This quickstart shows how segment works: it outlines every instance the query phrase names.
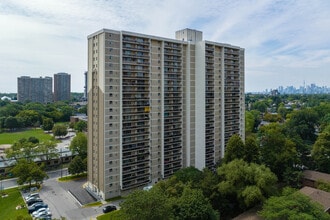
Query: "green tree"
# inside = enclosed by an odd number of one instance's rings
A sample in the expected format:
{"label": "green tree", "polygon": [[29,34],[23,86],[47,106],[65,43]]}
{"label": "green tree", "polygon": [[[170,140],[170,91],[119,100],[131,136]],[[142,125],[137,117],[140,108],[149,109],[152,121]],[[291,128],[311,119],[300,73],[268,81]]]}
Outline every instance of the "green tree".
{"label": "green tree", "polygon": [[28,138],[27,141],[33,143],[34,144],[38,144],[39,143],[39,139],[33,136],[32,136]]}
{"label": "green tree", "polygon": [[242,160],[237,160],[237,159],[230,162],[231,163],[224,164],[217,169],[217,172],[220,177],[221,181],[218,186],[218,189],[221,195],[228,198],[235,198],[239,208],[244,209],[252,207],[257,204],[263,201],[268,197],[273,194],[276,188],[275,185],[277,182],[277,178],[274,173],[271,172],[269,168],[265,167],[264,165],[260,165],[253,163],[248,163]]}
{"label": "green tree", "polygon": [[87,116],[87,105],[83,105],[85,106],[80,107],[78,110],[79,113],[86,114]]}
{"label": "green tree", "polygon": [[264,204],[262,209],[259,213],[262,217],[268,220],[276,220],[280,219],[287,220],[285,219],[291,220],[290,219],[294,220],[307,219],[328,220],[330,219],[330,215],[324,212],[322,206],[313,202],[306,196],[300,193],[301,192],[296,192],[291,189],[285,189],[281,196],[275,197],[275,196],[268,199]]}
{"label": "green tree", "polygon": [[312,153],[312,157],[316,165],[318,170],[322,172],[330,173],[330,132],[325,131],[320,134],[317,139],[313,146]]}
{"label": "green tree", "polygon": [[287,128],[287,133],[291,136],[289,137],[294,137],[296,134],[303,140],[309,143],[313,143],[315,141],[316,137],[315,132],[315,128],[318,124],[318,114],[312,109],[306,109],[299,110],[292,112],[292,113],[289,120],[286,124]]}
{"label": "green tree", "polygon": [[62,121],[70,121],[70,116],[74,115],[74,111],[75,111],[73,107],[66,104],[59,104],[61,105],[60,107],[60,111],[62,114],[61,122]]}
{"label": "green tree", "polygon": [[5,123],[6,117],[0,117],[0,131],[5,128]]}
{"label": "green tree", "polygon": [[203,172],[197,169],[197,168],[190,166],[191,167],[183,168],[174,173],[174,175],[177,179],[177,181],[180,181],[184,183],[192,182],[193,183],[198,183],[202,177]]}
{"label": "green tree", "polygon": [[80,120],[74,124],[74,129],[79,132],[86,131],[87,129],[87,122],[82,120]]}
{"label": "green tree", "polygon": [[184,188],[181,196],[177,199],[172,201],[173,219],[182,220],[197,220],[201,219],[206,220],[213,220],[219,219],[219,215],[212,207],[208,199],[204,197],[202,191],[198,189],[192,189],[189,185]]}
{"label": "green tree", "polygon": [[257,101],[252,105],[253,109],[253,110],[257,110],[263,113],[264,113],[267,111],[268,103],[266,101],[260,100],[262,101]]}
{"label": "green tree", "polygon": [[32,161],[36,156],[37,150],[36,146],[38,145],[36,143],[30,142],[27,139],[23,138],[18,141],[14,143],[11,147],[11,148],[6,149],[5,151],[7,158],[13,158],[17,161],[22,158],[24,158],[29,161]]}
{"label": "green tree", "polygon": [[71,151],[73,154],[77,154],[83,159],[87,157],[87,138],[85,134],[81,132],[80,132],[76,134],[76,135],[72,140],[69,147]]}
{"label": "green tree", "polygon": [[54,126],[54,122],[52,118],[48,118],[44,117],[43,119],[43,123],[42,126],[43,130],[48,131],[52,130]]}
{"label": "green tree", "polygon": [[4,127],[12,130],[15,129],[19,128],[20,126],[20,124],[17,118],[12,116],[10,116],[6,118],[4,122]]}
{"label": "green tree", "polygon": [[292,167],[297,163],[297,152],[296,147],[294,142],[286,138],[284,134],[283,129],[278,123],[273,123],[268,125],[264,126],[260,129],[260,144],[261,162],[271,169],[271,171],[275,173],[281,181],[283,179],[283,175],[287,168]]}
{"label": "green tree", "polygon": [[219,177],[216,172],[214,172],[207,168],[204,168],[202,171],[202,175],[198,182],[198,188],[202,190],[205,197],[209,199],[212,206],[215,210],[219,209],[220,205],[220,194],[218,190],[218,184],[220,181]]}
{"label": "green tree", "polygon": [[244,155],[243,157],[244,161],[248,162],[249,163],[260,163],[260,150],[258,145],[257,144],[256,138],[253,136],[248,136],[245,141],[244,148]]}
{"label": "green tree", "polygon": [[71,174],[79,174],[84,172],[87,171],[87,167],[84,162],[80,156],[75,156],[71,162],[70,163],[68,168],[68,172]]}
{"label": "green tree", "polygon": [[10,102],[4,106],[0,108],[0,115],[5,117],[9,117],[10,116],[15,117],[19,112],[20,111],[23,109],[22,105],[21,105],[17,103],[10,103]]}
{"label": "green tree", "polygon": [[43,142],[38,145],[36,151],[40,154],[44,156],[46,160],[47,161],[54,158],[58,158],[59,156],[59,155],[58,151],[56,147],[56,143],[53,141],[48,140],[48,141]]}
{"label": "green tree", "polygon": [[53,127],[52,131],[55,137],[58,136],[64,136],[68,133],[67,128],[65,125],[61,124],[57,124]]}
{"label": "green tree", "polygon": [[246,111],[245,114],[245,131],[246,133],[250,133],[254,132],[255,123],[255,119],[253,114],[249,111]]}
{"label": "green tree", "polygon": [[327,114],[321,118],[320,123],[320,128],[321,132],[325,130],[330,124],[330,113]]}
{"label": "green tree", "polygon": [[147,191],[138,190],[134,191],[127,196],[123,203],[121,203],[121,210],[126,220],[131,220],[142,219],[149,220],[165,220],[170,219],[173,217],[171,213],[171,208],[167,198],[162,191],[153,187],[151,190]]}
{"label": "green tree", "polygon": [[36,112],[40,115],[44,115],[45,113],[45,105],[41,103],[35,102],[29,102],[31,103],[26,103],[23,107],[24,110],[32,110]]}
{"label": "green tree", "polygon": [[253,114],[254,118],[254,132],[257,131],[258,127],[262,120],[261,114],[262,114],[260,111],[256,110],[252,110],[250,112]]}
{"label": "green tree", "polygon": [[241,159],[244,157],[245,151],[244,151],[245,149],[244,144],[240,136],[236,134],[232,136],[231,137],[228,142],[226,147],[224,159],[224,162],[227,163],[235,159]]}
{"label": "green tree", "polygon": [[264,118],[262,118],[266,121],[271,122],[278,122],[282,121],[282,118],[280,114],[265,113],[264,116]]}
{"label": "green tree", "polygon": [[20,185],[27,183],[31,186],[31,184],[34,180],[37,183],[42,183],[43,179],[47,177],[47,174],[43,171],[41,167],[39,167],[36,163],[32,161],[28,161],[25,159],[20,159],[17,163],[13,168],[12,171],[14,175],[18,178],[16,182]]}
{"label": "green tree", "polygon": [[38,122],[40,123],[41,119],[41,117],[37,111],[31,110],[21,110],[16,117],[20,119],[22,122],[24,127],[28,127],[33,126]]}

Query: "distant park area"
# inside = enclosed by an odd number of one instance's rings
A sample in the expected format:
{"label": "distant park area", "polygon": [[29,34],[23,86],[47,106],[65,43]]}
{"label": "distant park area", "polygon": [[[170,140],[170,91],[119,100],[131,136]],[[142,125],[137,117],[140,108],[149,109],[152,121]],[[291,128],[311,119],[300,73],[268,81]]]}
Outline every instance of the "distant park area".
{"label": "distant park area", "polygon": [[36,137],[39,141],[40,142],[44,142],[44,141],[53,139],[53,136],[50,135],[45,133],[44,132],[42,129],[27,129],[25,130],[21,130],[17,131],[0,133],[0,145],[3,144],[12,144],[17,141],[23,138],[29,139],[27,138],[31,137]]}

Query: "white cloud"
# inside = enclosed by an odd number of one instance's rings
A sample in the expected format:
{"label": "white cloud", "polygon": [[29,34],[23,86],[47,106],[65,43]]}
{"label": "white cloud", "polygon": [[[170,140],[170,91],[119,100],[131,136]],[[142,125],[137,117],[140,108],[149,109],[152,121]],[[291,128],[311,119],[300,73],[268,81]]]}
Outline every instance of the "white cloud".
{"label": "white cloud", "polygon": [[204,34],[204,39],[237,45],[246,49],[246,91],[255,91],[284,85],[289,82],[301,84],[304,79],[322,85],[330,85],[330,79],[326,74],[330,68],[330,19],[329,15],[330,7],[330,1],[315,0],[311,1],[303,0],[297,1],[277,0],[243,0],[239,1],[223,0],[212,0],[208,1],[196,0],[166,0],[162,1],[146,0],[84,0],[31,0],[27,1],[15,0],[1,0],[0,5],[0,60],[0,73],[1,77],[0,92],[16,92],[16,83],[17,77],[22,75],[41,76],[50,76],[55,73],[63,71],[72,74],[73,91],[83,91],[83,73],[87,67],[87,35],[104,28],[130,31],[172,38],[175,36],[175,31],[186,27],[201,30]]}

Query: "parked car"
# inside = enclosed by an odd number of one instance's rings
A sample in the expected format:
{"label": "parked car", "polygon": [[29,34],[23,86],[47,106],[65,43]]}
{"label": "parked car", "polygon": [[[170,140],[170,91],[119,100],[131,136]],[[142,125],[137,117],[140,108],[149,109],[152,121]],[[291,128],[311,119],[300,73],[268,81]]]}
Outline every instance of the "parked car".
{"label": "parked car", "polygon": [[33,217],[38,218],[40,218],[42,216],[50,216],[50,218],[52,214],[51,213],[49,210],[46,210],[42,211],[34,215]]}
{"label": "parked car", "polygon": [[41,202],[37,202],[28,207],[28,212],[31,213],[40,209],[41,208],[48,208],[48,205],[45,203]]}
{"label": "parked car", "polygon": [[28,206],[30,206],[35,203],[39,202],[43,202],[43,200],[39,198],[34,198],[26,202]]}
{"label": "parked car", "polygon": [[28,194],[26,197],[25,195],[25,200],[27,200],[32,197],[39,197],[39,193],[32,193]]}
{"label": "parked car", "polygon": [[31,196],[25,199],[26,203],[27,202],[33,199],[39,198],[39,196]]}
{"label": "parked car", "polygon": [[107,213],[112,211],[117,210],[116,206],[112,205],[108,205],[108,206],[103,207],[103,213]]}
{"label": "parked car", "polygon": [[51,215],[41,215],[38,217],[34,219],[41,220],[51,220],[52,219]]}
{"label": "parked car", "polygon": [[32,215],[34,217],[41,216],[39,215],[46,214],[51,214],[49,210],[49,208],[41,208],[38,210],[33,212]]}

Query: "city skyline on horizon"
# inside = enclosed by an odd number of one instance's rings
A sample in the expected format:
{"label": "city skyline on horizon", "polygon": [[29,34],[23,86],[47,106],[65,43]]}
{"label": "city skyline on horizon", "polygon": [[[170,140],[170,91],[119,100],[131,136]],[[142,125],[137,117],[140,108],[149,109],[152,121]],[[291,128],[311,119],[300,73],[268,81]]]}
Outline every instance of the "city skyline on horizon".
{"label": "city skyline on horizon", "polygon": [[1,75],[0,92],[17,93],[16,77],[24,75],[35,77],[51,75],[58,72],[66,72],[72,75],[72,91],[77,92],[84,91],[84,73],[87,69],[87,36],[101,29],[106,28],[124,30],[169,38],[173,38],[177,29],[188,28],[202,31],[205,39],[216,42],[222,42],[243,47],[246,53],[246,92],[252,92],[263,91],[268,88],[274,88],[279,85],[288,86],[298,86],[304,81],[308,84],[314,83],[321,86],[330,86],[330,79],[328,71],[330,67],[330,32],[328,28],[330,21],[328,14],[330,7],[330,2],[321,0],[312,2],[302,1],[226,1],[192,2],[184,0],[176,2],[169,0],[161,2],[147,1],[135,1],[129,0],[108,2],[103,0],[97,2],[90,0],[80,2],[75,0],[69,1],[49,1],[33,0],[26,2],[15,0],[5,0],[0,3],[0,26],[3,31],[0,38],[3,43],[0,51],[1,65]]}

